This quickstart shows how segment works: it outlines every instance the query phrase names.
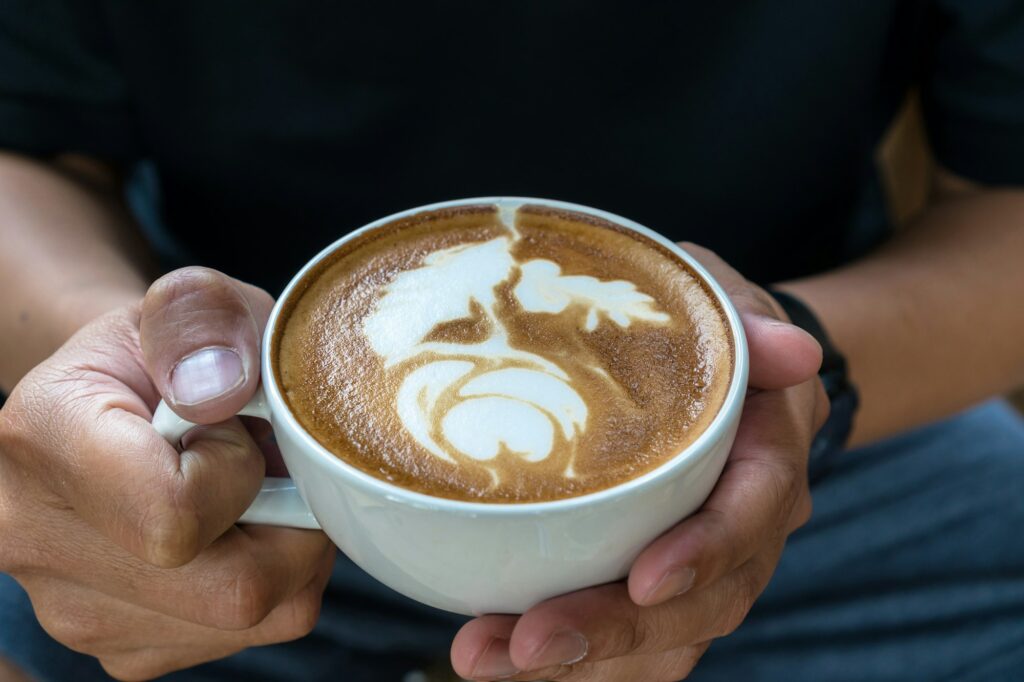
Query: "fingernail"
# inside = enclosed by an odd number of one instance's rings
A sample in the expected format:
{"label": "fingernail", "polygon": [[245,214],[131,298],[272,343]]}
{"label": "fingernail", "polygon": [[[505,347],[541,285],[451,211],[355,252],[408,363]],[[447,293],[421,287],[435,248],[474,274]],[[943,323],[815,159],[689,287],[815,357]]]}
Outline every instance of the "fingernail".
{"label": "fingernail", "polygon": [[536,670],[557,665],[569,665],[581,661],[588,653],[589,643],[583,635],[577,632],[559,632],[553,634],[531,661],[527,669]]}
{"label": "fingernail", "polygon": [[792,325],[774,315],[756,312],[749,313],[751,321],[755,320],[762,324],[773,327],[788,327]]}
{"label": "fingernail", "polygon": [[191,405],[201,403],[223,394],[242,383],[246,379],[241,360],[237,353],[230,349],[212,347],[202,349],[182,359],[173,370],[171,378],[171,391],[174,402],[181,405]]}
{"label": "fingernail", "polygon": [[688,567],[679,567],[667,571],[657,583],[647,592],[642,601],[643,605],[654,605],[684,593],[693,586],[695,579],[695,569]]}
{"label": "fingernail", "polygon": [[471,675],[472,678],[492,679],[513,676],[521,671],[513,664],[509,655],[509,640],[497,638],[492,638],[478,660]]}

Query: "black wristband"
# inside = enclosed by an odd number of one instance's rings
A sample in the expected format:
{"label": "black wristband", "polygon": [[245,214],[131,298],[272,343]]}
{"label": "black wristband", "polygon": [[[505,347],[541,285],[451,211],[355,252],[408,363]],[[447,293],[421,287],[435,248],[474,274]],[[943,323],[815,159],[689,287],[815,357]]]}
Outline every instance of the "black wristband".
{"label": "black wristband", "polygon": [[788,293],[776,290],[768,290],[789,317],[792,323],[811,334],[822,347],[823,359],[819,374],[831,406],[829,417],[816,436],[812,444],[809,464],[811,481],[818,480],[827,470],[831,456],[843,448],[849,436],[859,401],[859,397],[855,387],[849,380],[846,359],[832,343],[824,328],[814,314],[802,301]]}

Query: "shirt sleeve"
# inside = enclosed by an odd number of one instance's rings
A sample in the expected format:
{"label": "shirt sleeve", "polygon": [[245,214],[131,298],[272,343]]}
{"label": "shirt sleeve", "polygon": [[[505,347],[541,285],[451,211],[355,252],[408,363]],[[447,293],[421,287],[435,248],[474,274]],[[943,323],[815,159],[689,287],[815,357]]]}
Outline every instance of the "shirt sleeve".
{"label": "shirt sleeve", "polygon": [[127,99],[124,79],[117,62],[101,9],[95,0],[3,0],[0,4],[0,149],[41,156],[64,152],[77,152],[115,160],[132,160],[138,153],[137,135]]}
{"label": "shirt sleeve", "polygon": [[987,184],[1024,184],[1024,3],[1020,0],[936,0],[936,30],[929,67],[922,83],[922,102],[930,141],[939,162],[954,173]]}

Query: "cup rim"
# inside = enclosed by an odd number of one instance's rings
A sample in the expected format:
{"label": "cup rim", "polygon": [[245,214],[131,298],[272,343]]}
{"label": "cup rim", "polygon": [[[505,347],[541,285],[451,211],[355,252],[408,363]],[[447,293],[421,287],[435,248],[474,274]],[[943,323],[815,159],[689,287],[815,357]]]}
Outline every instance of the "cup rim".
{"label": "cup rim", "polygon": [[[489,196],[443,201],[408,209],[380,218],[346,234],[323,249],[299,270],[279,295],[267,321],[261,352],[262,383],[275,427],[286,426],[304,445],[303,457],[311,457],[367,492],[418,507],[477,515],[541,514],[554,511],[563,511],[635,494],[695,462],[711,452],[737,418],[733,413],[741,408],[746,391],[749,367],[748,347],[740,316],[722,287],[700,263],[672,241],[643,225],[613,213],[579,204],[542,198],[510,196]],[[300,424],[283,398],[272,367],[271,354],[272,341],[283,306],[305,275],[345,243],[370,230],[416,214],[459,206],[491,203],[500,208],[530,204],[588,214],[638,232],[670,250],[702,278],[717,300],[729,324],[734,350],[733,372],[728,390],[719,411],[703,433],[681,451],[653,469],[639,476],[604,489],[582,495],[554,500],[530,502],[481,502],[451,499],[410,490],[377,478],[348,463],[327,449]]]}

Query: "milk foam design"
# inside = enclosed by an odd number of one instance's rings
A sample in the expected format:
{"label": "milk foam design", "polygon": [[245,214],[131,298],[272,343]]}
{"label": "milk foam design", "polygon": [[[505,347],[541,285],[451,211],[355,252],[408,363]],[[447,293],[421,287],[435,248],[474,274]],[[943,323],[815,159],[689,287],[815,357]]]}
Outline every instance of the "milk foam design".
{"label": "milk foam design", "polygon": [[[510,235],[435,251],[424,258],[421,267],[396,274],[362,326],[373,350],[383,359],[386,371],[406,372],[393,402],[400,422],[417,443],[442,460],[457,464],[460,456],[481,462],[492,461],[505,450],[531,463],[547,460],[561,440],[571,449],[587,425],[588,406],[563,367],[540,355],[511,347],[507,328],[498,315],[495,288],[518,273],[519,279],[511,293],[525,312],[552,315],[562,314],[572,305],[584,306],[586,314],[583,333],[593,332],[604,319],[625,329],[635,321],[657,324],[667,323],[670,317],[656,308],[654,300],[626,280],[603,281],[591,276],[562,275],[560,265],[548,259],[517,262],[511,249],[520,236],[506,219]],[[490,332],[484,340],[474,343],[455,343],[425,340],[439,324],[472,317],[482,311]],[[606,382],[613,381],[602,367],[591,369]],[[572,456],[567,458],[564,475],[572,477]],[[497,483],[500,474],[492,468],[491,473]]]}

